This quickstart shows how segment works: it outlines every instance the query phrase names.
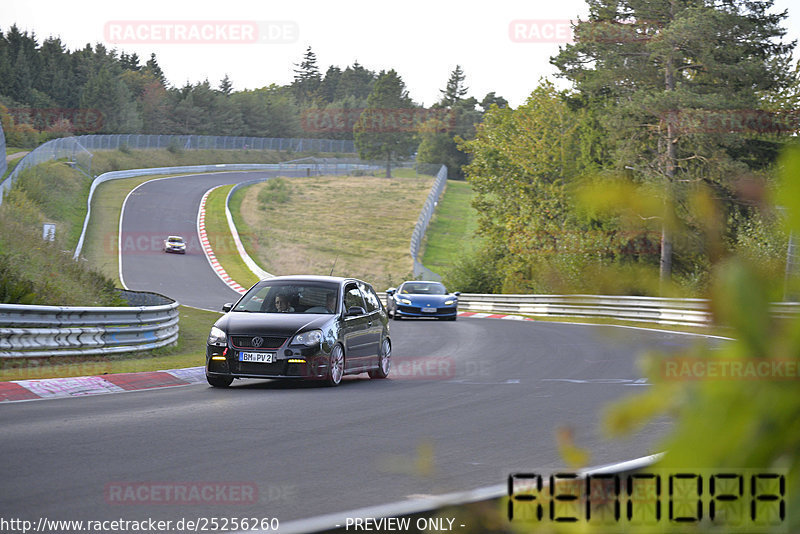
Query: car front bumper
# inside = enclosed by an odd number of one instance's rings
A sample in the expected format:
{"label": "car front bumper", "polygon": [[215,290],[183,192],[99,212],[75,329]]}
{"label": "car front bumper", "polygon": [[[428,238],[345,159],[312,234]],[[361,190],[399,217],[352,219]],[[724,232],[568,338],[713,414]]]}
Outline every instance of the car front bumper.
{"label": "car front bumper", "polygon": [[398,305],[395,311],[398,317],[429,317],[442,318],[453,317],[457,315],[457,307],[442,307],[436,308],[436,311],[432,312],[423,312],[421,307],[405,305]]}
{"label": "car front bumper", "polygon": [[[224,347],[213,346],[207,345],[206,374],[210,376],[265,379],[277,378],[298,379],[323,379],[328,375],[329,357],[318,347],[310,349],[281,349],[276,352],[276,359],[273,363],[239,362],[239,350],[228,348],[223,356]],[[214,356],[219,357],[224,356],[225,360],[214,360]]]}

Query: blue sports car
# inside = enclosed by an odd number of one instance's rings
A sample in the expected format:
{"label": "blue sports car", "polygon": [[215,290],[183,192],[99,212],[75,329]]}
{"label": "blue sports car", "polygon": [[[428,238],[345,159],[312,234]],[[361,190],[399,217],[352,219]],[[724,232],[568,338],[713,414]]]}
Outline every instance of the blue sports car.
{"label": "blue sports car", "polygon": [[391,288],[387,290],[387,312],[393,319],[398,320],[403,317],[430,317],[454,321],[457,317],[458,292],[448,293],[444,285],[438,282],[422,281],[406,281],[397,288]]}

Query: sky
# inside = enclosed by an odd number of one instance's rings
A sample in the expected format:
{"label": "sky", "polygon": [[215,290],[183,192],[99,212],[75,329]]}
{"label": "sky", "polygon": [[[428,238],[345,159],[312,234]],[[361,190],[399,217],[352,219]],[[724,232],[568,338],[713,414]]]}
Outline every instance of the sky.
{"label": "sky", "polygon": [[[333,64],[343,68],[355,61],[372,70],[395,69],[405,82],[413,100],[428,107],[438,100],[451,71],[459,64],[465,70],[470,95],[480,99],[491,91],[509,100],[514,107],[523,103],[542,77],[554,78],[555,70],[548,62],[568,36],[568,21],[588,14],[585,0],[493,0],[489,2],[449,2],[438,0],[404,0],[400,2],[304,0],[300,1],[240,0],[233,2],[202,0],[140,0],[115,3],[95,0],[2,0],[0,7],[0,30],[5,31],[13,24],[38,36],[40,42],[48,36],[59,36],[70,50],[97,43],[129,53],[137,53],[143,61],[154,52],[170,83],[177,86],[209,80],[214,87],[227,73],[236,91],[292,82],[294,69],[309,45],[316,54],[321,71]],[[800,6],[792,6],[794,0],[775,0],[775,10],[789,9],[787,39],[800,38]]]}

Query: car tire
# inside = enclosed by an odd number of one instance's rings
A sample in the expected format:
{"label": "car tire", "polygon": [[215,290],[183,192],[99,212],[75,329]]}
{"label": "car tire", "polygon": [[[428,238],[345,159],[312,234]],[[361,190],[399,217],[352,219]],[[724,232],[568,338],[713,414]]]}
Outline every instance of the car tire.
{"label": "car tire", "polygon": [[373,379],[386,379],[391,369],[391,345],[388,338],[383,340],[378,355],[378,368],[368,372],[369,377]]}
{"label": "car tire", "polygon": [[396,321],[400,320],[401,318],[401,316],[399,315],[397,310],[396,309],[392,316],[392,319]]}
{"label": "car tire", "polygon": [[457,319],[457,315],[452,317],[447,318],[448,321],[456,321]]}
{"label": "car tire", "polygon": [[206,375],[207,381],[212,387],[219,388],[226,388],[230,386],[233,381],[233,377],[219,376],[214,376]]}
{"label": "car tire", "polygon": [[336,344],[333,348],[330,355],[328,368],[324,384],[330,387],[335,387],[340,384],[344,374],[345,362],[345,355],[341,345]]}

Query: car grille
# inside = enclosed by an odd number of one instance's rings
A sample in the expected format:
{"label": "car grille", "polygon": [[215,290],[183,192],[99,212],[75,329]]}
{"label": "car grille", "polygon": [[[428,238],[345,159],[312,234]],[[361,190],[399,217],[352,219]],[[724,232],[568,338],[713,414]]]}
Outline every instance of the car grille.
{"label": "car grille", "polygon": [[237,373],[253,375],[276,376],[285,375],[287,366],[286,361],[279,361],[271,364],[233,361],[233,372]]}
{"label": "car grille", "polygon": [[[232,345],[236,348],[247,348],[263,350],[272,349],[278,349],[284,344],[287,339],[286,337],[246,336],[231,336]],[[252,341],[256,338],[259,337],[264,341],[260,345]]]}

